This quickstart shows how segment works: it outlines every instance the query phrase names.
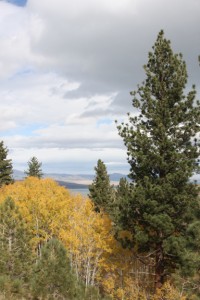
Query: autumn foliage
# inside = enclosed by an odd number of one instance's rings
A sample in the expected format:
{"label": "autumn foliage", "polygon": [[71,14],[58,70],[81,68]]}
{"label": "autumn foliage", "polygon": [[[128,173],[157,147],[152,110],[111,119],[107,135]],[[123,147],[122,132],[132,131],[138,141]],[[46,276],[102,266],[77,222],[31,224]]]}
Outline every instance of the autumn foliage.
{"label": "autumn foliage", "polygon": [[[139,275],[148,271],[137,259],[133,250],[123,249],[121,245],[115,238],[112,223],[109,217],[104,213],[95,211],[94,206],[91,200],[81,195],[74,195],[51,179],[39,179],[35,177],[28,177],[27,179],[1,188],[0,199],[0,204],[5,202],[5,199],[11,198],[22,217],[24,229],[30,238],[29,242],[32,255],[32,260],[41,265],[42,250],[49,241],[53,239],[57,239],[64,245],[70,265],[77,282],[82,282],[86,293],[89,288],[94,287],[98,289],[102,295],[109,295],[109,299],[140,300],[147,300],[147,287],[145,282],[145,278],[149,280],[149,275]],[[122,238],[129,235],[127,232],[121,232]],[[99,297],[90,299],[104,299]]]}

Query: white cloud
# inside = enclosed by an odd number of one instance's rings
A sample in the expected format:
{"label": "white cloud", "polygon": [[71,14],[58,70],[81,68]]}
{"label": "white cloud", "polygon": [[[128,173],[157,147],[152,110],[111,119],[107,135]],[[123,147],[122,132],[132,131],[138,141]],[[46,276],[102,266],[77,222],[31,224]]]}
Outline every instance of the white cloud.
{"label": "white cloud", "polygon": [[[28,73],[16,74],[15,76],[7,81],[0,84],[0,111],[2,111],[2,116],[0,120],[0,131],[5,130],[7,122],[9,127],[11,118],[16,124],[16,126],[30,125],[34,123],[39,124],[47,124],[64,122],[67,116],[74,112],[78,103],[81,110],[87,104],[82,104],[79,99],[76,104],[75,101],[71,101],[64,98],[65,94],[78,88],[80,83],[68,82],[66,78],[57,75],[52,73],[45,73],[41,74],[32,72]],[[4,127],[1,127],[4,123]]]}
{"label": "white cloud", "polygon": [[[98,159],[102,159],[106,163],[107,167],[109,173],[116,172],[121,172],[127,175],[129,167],[126,162],[125,151],[121,149],[109,149],[111,148],[93,150],[84,148],[80,150],[80,149],[45,148],[41,149],[34,148],[24,149],[20,148],[10,149],[10,156],[13,160],[14,168],[24,171],[27,167],[27,163],[32,156],[37,156],[38,160],[42,162],[42,168],[44,172],[73,173],[71,174],[82,173],[94,173],[94,167],[96,164]],[[112,161],[112,164],[109,164],[109,161]]]}
{"label": "white cloud", "polygon": [[[16,75],[12,78],[4,85],[0,85],[0,98],[5,100],[1,103],[0,101],[0,109],[3,113],[0,122],[0,128],[4,141],[12,148],[20,147],[27,148],[37,147],[40,148],[53,148],[57,147],[68,148],[84,148],[121,147],[122,143],[117,133],[116,127],[114,123],[114,116],[107,111],[116,94],[100,95],[95,95],[90,98],[68,98],[68,92],[72,93],[78,89],[81,84],[74,82],[69,82],[62,76],[52,73],[38,73],[30,70]],[[90,116],[83,116],[84,111],[88,113],[101,109],[105,111],[103,119],[101,115],[97,116],[91,113]],[[4,131],[15,127],[15,132],[9,135]],[[104,122],[105,115],[108,119],[108,122]]]}
{"label": "white cloud", "polygon": [[129,91],[134,89],[143,79],[142,65],[147,61],[147,54],[153,44],[159,30],[163,28],[168,38],[172,40],[172,45],[176,52],[182,52],[188,65],[190,78],[193,83],[199,83],[199,67],[197,61],[197,57],[200,52],[199,44],[200,8],[199,1],[175,0],[171,2],[163,0],[73,0],[29,0],[26,7],[17,7],[6,2],[0,1],[0,109],[1,113],[0,128],[1,135],[8,147],[12,149],[11,153],[14,163],[19,166],[28,160],[31,156],[36,155],[50,168],[55,164],[64,171],[65,162],[72,168],[71,164],[84,169],[91,164],[95,165],[98,158],[105,160],[108,166],[124,167],[126,153],[122,148],[123,143],[117,132],[114,119],[124,119],[124,113],[130,110],[131,102]]}
{"label": "white cloud", "polygon": [[[30,28],[32,31],[33,16],[31,17],[24,9],[20,7],[16,7],[8,3],[4,2],[0,2],[0,79],[7,78],[17,71],[25,66],[39,62],[41,59],[40,55],[35,55],[31,50],[31,45]],[[39,30],[37,34],[39,36]]]}
{"label": "white cloud", "polygon": [[108,148],[121,148],[123,144],[122,141],[118,135],[114,122],[111,124],[102,124],[98,126],[96,124],[96,119],[91,120],[90,118],[90,123],[83,124],[81,121],[75,125],[51,125],[41,129],[33,130],[29,136],[20,135],[20,134],[10,136],[5,136],[4,139],[10,147],[20,147],[29,148],[34,147],[43,148],[47,147],[50,148],[59,147],[67,149],[74,148],[92,148],[90,149],[103,147]]}

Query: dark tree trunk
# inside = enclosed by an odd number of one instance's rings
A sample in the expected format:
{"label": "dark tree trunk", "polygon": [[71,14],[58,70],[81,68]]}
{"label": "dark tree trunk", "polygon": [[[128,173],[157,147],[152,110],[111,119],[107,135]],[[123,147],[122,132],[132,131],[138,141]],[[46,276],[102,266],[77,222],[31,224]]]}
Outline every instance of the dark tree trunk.
{"label": "dark tree trunk", "polygon": [[164,260],[164,256],[163,252],[162,245],[158,245],[157,247],[155,261],[155,291],[160,288],[161,288],[164,282],[165,276]]}

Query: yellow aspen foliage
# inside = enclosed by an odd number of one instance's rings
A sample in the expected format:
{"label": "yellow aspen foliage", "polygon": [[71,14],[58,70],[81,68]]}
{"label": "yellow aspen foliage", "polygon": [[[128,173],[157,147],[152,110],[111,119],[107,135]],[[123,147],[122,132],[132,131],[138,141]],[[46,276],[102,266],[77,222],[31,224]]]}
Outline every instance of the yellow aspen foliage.
{"label": "yellow aspen foliage", "polygon": [[186,297],[182,295],[181,294],[178,290],[177,290],[168,282],[166,282],[161,288],[157,290],[156,294],[150,299],[153,300],[186,300]]}
{"label": "yellow aspen foliage", "polygon": [[[109,217],[104,212],[97,213],[91,200],[79,195],[73,195],[66,189],[60,186],[51,179],[39,179],[35,177],[29,177],[23,181],[17,182],[12,185],[5,186],[0,189],[0,204],[8,195],[14,200],[22,215],[32,236],[32,241],[33,249],[39,256],[41,253],[41,245],[53,237],[59,238],[65,246],[72,266],[78,279],[83,280],[86,286],[96,285],[100,287],[102,291],[110,295],[112,299],[121,300],[143,300],[145,299],[137,280],[137,276],[133,275],[136,271],[137,262],[133,255],[132,251],[122,248],[121,244],[116,241],[113,232],[112,223]],[[121,232],[122,236],[129,237],[129,232]]]}
{"label": "yellow aspen foliage", "polygon": [[6,186],[1,189],[0,198],[1,203],[8,195],[15,201],[28,225],[30,231],[32,235],[32,240],[33,248],[35,248],[40,256],[41,244],[54,236],[60,238],[64,244],[70,257],[71,263],[75,270],[77,277],[83,279],[86,285],[93,285],[97,283],[97,275],[106,265],[107,254],[112,253],[115,240],[112,233],[112,227],[110,219],[106,215],[98,214],[94,211],[92,202],[80,195],[75,196],[71,195],[67,189],[59,186],[56,182],[51,179],[39,179],[35,177],[29,177],[23,181],[16,182],[12,185]]}
{"label": "yellow aspen foliage", "polygon": [[[135,263],[136,259],[133,255],[132,251],[127,249],[123,249],[120,243],[114,238],[113,233],[112,223],[109,217],[103,213],[95,213],[93,205],[89,199],[82,200],[84,199],[79,195],[73,199],[74,208],[71,212],[69,223],[66,223],[66,228],[62,227],[59,237],[65,245],[70,255],[71,263],[76,271],[77,277],[83,279],[86,285],[99,285],[103,291],[108,294],[114,299],[135,300],[145,300],[145,295],[139,286],[133,275],[135,268]],[[129,232],[123,232],[124,237],[130,237]]]}
{"label": "yellow aspen foliage", "polygon": [[112,232],[111,220],[105,215],[96,213],[94,210],[93,205],[89,199],[85,199],[80,195],[74,197],[73,202],[73,208],[71,211],[68,222],[66,222],[60,231],[60,238],[68,250],[72,264],[76,272],[77,278],[81,277],[85,281],[86,286],[95,284],[97,275],[106,263],[106,254],[111,253],[112,251],[112,246],[114,239]]}
{"label": "yellow aspen foliage", "polygon": [[[59,237],[66,247],[70,255],[70,259],[78,278],[80,278],[85,281],[86,286],[93,285],[97,285],[106,293],[110,295],[114,299],[139,300],[144,300],[145,296],[132,276],[134,265],[133,261],[135,260],[131,251],[127,249],[123,249],[121,245],[115,240],[113,233],[112,223],[109,217],[103,213],[96,213],[92,202],[88,199],[83,199],[81,195],[79,195],[73,198],[73,208],[69,217],[69,221],[63,224]],[[129,236],[129,234],[124,232],[124,236]]]}
{"label": "yellow aspen foliage", "polygon": [[57,234],[63,221],[61,219],[63,216],[63,211],[67,211],[71,200],[71,196],[68,190],[64,188],[59,186],[56,182],[51,179],[44,179],[40,180],[35,177],[29,177],[23,181],[16,182],[12,185],[5,186],[1,188],[0,199],[1,203],[8,195],[15,201],[28,225],[33,237],[32,241],[35,248],[39,247],[38,250],[40,253],[40,246],[43,241],[46,241],[53,236]]}
{"label": "yellow aspen foliage", "polygon": [[140,270],[140,266],[138,262],[134,256],[132,251],[127,249],[123,249],[120,244],[115,241],[115,245],[113,246],[113,250],[110,254],[106,261],[106,265],[102,273],[104,272],[99,279],[105,292],[110,295],[112,299],[135,300],[146,300],[145,287],[144,289],[145,284],[143,285],[139,282],[137,274]]}

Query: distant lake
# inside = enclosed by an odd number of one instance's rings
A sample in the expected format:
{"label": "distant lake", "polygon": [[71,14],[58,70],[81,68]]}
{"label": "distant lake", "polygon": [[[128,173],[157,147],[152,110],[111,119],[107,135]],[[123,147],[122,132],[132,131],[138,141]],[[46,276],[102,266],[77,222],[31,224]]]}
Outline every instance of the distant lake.
{"label": "distant lake", "polygon": [[81,188],[79,189],[69,189],[71,193],[76,195],[77,194],[82,194],[83,196],[87,196],[89,192],[89,189],[85,188]]}

